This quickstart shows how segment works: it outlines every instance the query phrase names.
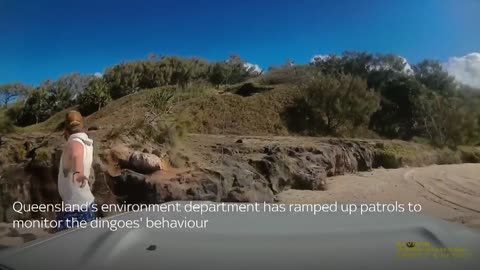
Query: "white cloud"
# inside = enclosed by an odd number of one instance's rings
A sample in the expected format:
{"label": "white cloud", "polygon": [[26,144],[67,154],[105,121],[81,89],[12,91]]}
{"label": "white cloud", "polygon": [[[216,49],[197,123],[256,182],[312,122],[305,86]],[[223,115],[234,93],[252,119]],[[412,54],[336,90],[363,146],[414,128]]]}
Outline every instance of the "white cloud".
{"label": "white cloud", "polygon": [[403,59],[403,62],[405,65],[403,69],[403,71],[405,74],[412,75],[414,74],[414,71],[411,66],[408,62],[407,59],[401,56],[398,56]]}
{"label": "white cloud", "polygon": [[453,57],[449,58],[448,62],[444,64],[446,71],[451,75],[455,77],[458,82],[474,87],[480,87],[480,53],[471,53],[464,56],[458,57]]}
{"label": "white cloud", "polygon": [[94,73],[94,76],[98,78],[104,77],[103,76],[103,74],[99,72],[95,72],[97,73]]}
{"label": "white cloud", "polygon": [[395,55],[394,57],[401,60],[403,65],[403,69],[401,70],[400,70],[394,66],[394,64],[387,62],[382,62],[375,64],[371,64],[366,67],[370,70],[392,70],[403,73],[408,75],[412,75],[415,73],[414,72],[407,60],[407,59],[402,56],[398,55]]}
{"label": "white cloud", "polygon": [[256,64],[252,64],[247,62],[248,63],[244,63],[244,67],[250,74],[255,75],[260,75],[262,73],[262,69]]}
{"label": "white cloud", "polygon": [[321,62],[326,60],[331,56],[329,55],[323,55],[317,54],[319,55],[315,55],[310,59],[310,63],[314,63]]}

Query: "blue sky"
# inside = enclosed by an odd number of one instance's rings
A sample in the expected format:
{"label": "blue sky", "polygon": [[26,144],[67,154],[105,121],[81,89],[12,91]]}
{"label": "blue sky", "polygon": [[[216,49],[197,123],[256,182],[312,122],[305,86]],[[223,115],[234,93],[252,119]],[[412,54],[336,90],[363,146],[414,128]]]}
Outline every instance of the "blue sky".
{"label": "blue sky", "polygon": [[345,50],[366,50],[372,52],[396,53],[407,58],[412,64],[426,57],[446,61],[453,56],[461,56],[473,52],[480,52],[480,0],[422,0],[322,1],[318,0],[270,1],[255,0],[229,1],[145,1],[141,0],[127,1],[78,0],[74,1],[26,1],[0,0],[0,83],[20,80],[34,85],[46,79],[55,79],[61,75],[73,72],[90,73],[101,72],[108,66],[127,60],[145,58],[148,53],[173,54],[184,56],[199,56],[212,60],[226,59],[230,54],[236,53],[248,61],[266,68],[271,65],[282,64],[289,58],[297,63],[306,63],[314,54],[340,53]]}

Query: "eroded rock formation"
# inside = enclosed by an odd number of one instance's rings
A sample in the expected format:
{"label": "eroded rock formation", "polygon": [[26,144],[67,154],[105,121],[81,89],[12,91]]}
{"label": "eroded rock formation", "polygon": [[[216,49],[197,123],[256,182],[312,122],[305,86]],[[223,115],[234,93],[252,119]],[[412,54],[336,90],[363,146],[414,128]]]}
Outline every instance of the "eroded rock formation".
{"label": "eroded rock formation", "polygon": [[[304,144],[284,142],[279,144],[276,140],[259,140],[222,137],[221,143],[214,139],[198,141],[194,140],[188,146],[191,151],[175,156],[183,158],[184,167],[173,167],[168,157],[159,149],[139,151],[124,143],[116,143],[102,149],[97,153],[94,163],[93,191],[98,203],[159,203],[175,200],[200,200],[242,202],[273,202],[277,194],[289,188],[315,190],[324,190],[328,188],[325,181],[326,177],[357,171],[372,169],[374,146],[366,142],[333,140]],[[50,150],[48,159],[41,161],[35,159],[15,164],[3,169],[2,178],[2,195],[1,220],[9,222],[17,218],[38,218],[38,216],[17,216],[8,209],[15,200],[27,203],[55,203],[60,202],[56,187],[56,179],[61,148],[60,142]]]}

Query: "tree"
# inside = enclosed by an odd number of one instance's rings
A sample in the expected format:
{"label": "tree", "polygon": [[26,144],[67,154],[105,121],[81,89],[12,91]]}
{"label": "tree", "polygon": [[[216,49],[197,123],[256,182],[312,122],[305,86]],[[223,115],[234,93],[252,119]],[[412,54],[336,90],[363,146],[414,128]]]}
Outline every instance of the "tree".
{"label": "tree", "polygon": [[244,81],[251,76],[252,72],[255,68],[254,66],[250,66],[242,59],[237,55],[231,55],[228,60],[222,62],[218,62],[212,65],[209,70],[208,74],[209,81],[217,87],[222,84],[235,84]]}
{"label": "tree", "polygon": [[91,80],[87,88],[79,95],[78,99],[79,109],[83,115],[87,115],[97,111],[108,103],[112,99],[109,93],[109,89],[107,83],[101,78],[96,78]]}
{"label": "tree", "polygon": [[373,60],[374,56],[366,52],[345,51],[342,56],[343,68],[343,72],[347,74],[351,74],[355,76],[358,76],[364,79],[367,79]]}
{"label": "tree", "polygon": [[167,81],[167,84],[172,85],[178,85],[183,88],[193,79],[194,68],[195,68],[193,63],[189,61],[185,61],[177,57],[171,57],[163,59],[168,62],[168,68],[171,68],[169,73],[170,77]]}
{"label": "tree", "polygon": [[372,73],[388,74],[393,73],[402,73],[407,74],[412,71],[406,69],[407,63],[403,57],[393,54],[371,54],[366,52],[346,51],[340,56],[334,54],[323,56],[318,56],[313,58],[311,65],[318,67],[324,74],[349,74],[370,80]]}
{"label": "tree", "polygon": [[15,130],[14,122],[4,110],[6,109],[2,108],[4,109],[0,109],[0,147],[1,145],[1,134],[6,134],[11,132]]}
{"label": "tree", "polygon": [[224,84],[226,83],[228,74],[227,66],[219,62],[211,66],[209,73],[209,81],[218,88],[219,85]]}
{"label": "tree", "polygon": [[208,79],[208,62],[197,58],[188,58],[186,59],[174,56],[164,57],[158,58],[153,58],[146,60],[127,62],[108,68],[103,77],[109,86],[111,96],[116,99],[126,95],[134,93],[143,89],[153,88],[168,85],[177,85],[183,88],[193,81],[204,79]]}
{"label": "tree", "polygon": [[413,66],[413,71],[414,69],[416,79],[423,84],[428,88],[438,92],[444,94],[448,95],[452,93],[456,86],[454,81],[454,77],[450,76],[447,72],[443,70],[442,64],[438,61],[434,60],[424,60],[417,64]]}
{"label": "tree", "polygon": [[70,90],[66,88],[58,88],[58,89],[47,91],[48,95],[47,96],[47,101],[50,107],[51,113],[52,114],[62,110],[69,107],[73,105],[73,101],[72,94]]}
{"label": "tree", "polygon": [[344,63],[343,58],[333,54],[321,57],[319,57],[310,64],[316,67],[324,74],[331,75],[335,75],[344,74]]}
{"label": "tree", "polygon": [[373,90],[367,88],[366,81],[354,76],[341,74],[337,76],[331,75],[320,76],[313,79],[302,89],[306,103],[311,107],[314,114],[319,123],[326,128],[328,133],[337,133],[342,128],[356,128],[369,122],[371,114],[378,110],[379,106],[379,97],[375,94]]}
{"label": "tree", "polygon": [[320,70],[313,65],[288,65],[286,64],[281,66],[276,67],[272,66],[267,73],[262,74],[258,77],[257,81],[261,83],[266,85],[287,84],[300,84],[304,82],[310,78],[319,74]]}
{"label": "tree", "polygon": [[29,85],[24,84],[20,82],[14,82],[16,83],[12,83],[1,85],[0,86],[0,97],[2,98],[2,102],[5,107],[12,101],[21,96],[25,95],[30,91],[32,87]]}
{"label": "tree", "polygon": [[414,100],[415,104],[416,112],[415,116],[418,123],[418,129],[423,133],[425,137],[429,138],[433,144],[437,145],[454,147],[461,144],[467,144],[478,138],[479,122],[478,113],[470,106],[479,106],[474,103],[469,104],[459,96],[445,96],[440,93],[426,88],[423,93],[418,98]]}
{"label": "tree", "polygon": [[26,98],[22,108],[17,119],[17,124],[21,126],[25,126],[38,123],[45,120],[52,115],[52,109],[51,105],[49,101],[49,93],[43,88],[37,88],[32,90]]}
{"label": "tree", "polygon": [[75,72],[74,73],[63,75],[56,80],[53,84],[53,87],[57,89],[61,88],[66,89],[71,93],[72,97],[84,91],[89,84],[90,81],[96,77],[93,75],[85,75]]}
{"label": "tree", "polygon": [[127,62],[107,68],[105,72],[103,77],[109,86],[110,95],[114,98],[119,98],[126,95],[137,92],[140,88],[140,67],[134,63],[129,63]]}
{"label": "tree", "polygon": [[424,86],[414,78],[400,74],[395,77],[392,73],[390,78],[384,78],[379,86],[377,91],[381,94],[381,109],[373,114],[370,120],[370,128],[381,135],[391,138],[411,139],[415,135],[415,131],[414,127],[415,123],[415,119],[414,115],[415,111],[415,106],[412,100],[417,99]]}
{"label": "tree", "polygon": [[4,117],[8,119],[9,119],[12,124],[13,125],[17,124],[18,125],[21,114],[23,110],[25,100],[18,100],[15,102],[7,108],[4,112]]}
{"label": "tree", "polygon": [[378,53],[373,56],[368,63],[368,67],[369,71],[375,70],[378,71],[392,71],[398,73],[403,73],[409,75],[411,70],[407,68],[407,64],[406,60],[402,57],[394,54],[380,54]]}
{"label": "tree", "polygon": [[366,79],[370,70],[369,68],[372,62],[374,57],[370,54],[366,52],[346,51],[340,56],[333,54],[324,56],[316,57],[311,64],[317,67],[325,74],[330,74],[334,75],[343,74],[349,74],[357,76]]}
{"label": "tree", "polygon": [[16,115],[17,125],[21,126],[25,126],[41,122],[47,119],[55,113],[60,111],[72,105],[72,95],[69,89],[61,87],[48,87],[52,85],[48,82],[44,82],[38,87],[29,92],[20,108],[16,109],[16,113],[11,112]]}
{"label": "tree", "polygon": [[79,73],[72,73],[70,74],[62,75],[56,80],[46,80],[41,83],[38,87],[46,90],[49,94],[49,101],[53,107],[53,111],[58,111],[66,108],[72,105],[79,94],[85,90],[91,80],[96,77],[92,75],[83,75]]}

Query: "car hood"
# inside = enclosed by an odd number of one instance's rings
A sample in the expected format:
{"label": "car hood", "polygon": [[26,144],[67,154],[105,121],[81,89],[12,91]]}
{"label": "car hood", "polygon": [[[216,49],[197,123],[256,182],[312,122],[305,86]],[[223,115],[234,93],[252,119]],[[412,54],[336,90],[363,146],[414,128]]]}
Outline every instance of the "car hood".
{"label": "car hood", "polygon": [[[480,233],[465,226],[421,215],[407,214],[363,214],[323,213],[318,215],[283,213],[219,213],[195,214],[136,212],[130,212],[107,219],[111,221],[156,220],[208,220],[206,228],[186,229],[150,228],[120,229],[113,231],[108,228],[73,229],[53,235],[47,239],[40,239],[20,247],[5,250],[0,253],[0,265],[7,269],[159,269],[223,268],[237,269],[273,267],[277,269],[357,269],[362,266],[371,269],[479,269]],[[417,249],[429,254],[418,256],[406,256],[402,251],[410,252]],[[446,255],[434,257],[432,251],[435,247]],[[462,249],[465,256],[451,254],[449,250],[455,253]]]}

